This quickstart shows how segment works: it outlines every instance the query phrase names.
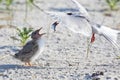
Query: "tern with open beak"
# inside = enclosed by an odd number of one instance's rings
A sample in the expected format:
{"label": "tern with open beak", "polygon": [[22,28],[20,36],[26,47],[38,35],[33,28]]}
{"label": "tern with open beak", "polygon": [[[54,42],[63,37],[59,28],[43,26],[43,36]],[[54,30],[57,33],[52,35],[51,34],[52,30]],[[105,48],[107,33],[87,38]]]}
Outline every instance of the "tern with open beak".
{"label": "tern with open beak", "polygon": [[36,7],[47,15],[48,15],[54,19],[56,20],[52,25],[52,30],[53,28],[55,32],[56,30],[56,26],[60,23],[61,23],[70,30],[74,32],[75,33],[80,33],[89,38],[91,37],[91,42],[92,44],[95,40],[95,34],[97,34],[104,37],[105,38],[113,45],[117,48],[120,46],[117,43],[117,39],[118,35],[120,32],[120,31],[112,29],[103,25],[97,24],[96,22],[92,22],[92,19],[91,21],[90,16],[85,8],[78,2],[76,1],[78,0],[71,0],[76,6],[79,11],[79,14],[77,14],[73,12],[68,13],[60,12],[55,12],[45,11],[39,7],[35,5]]}
{"label": "tern with open beak", "polygon": [[45,11],[39,7],[37,5],[36,7],[47,15],[48,15],[54,19],[56,20],[52,25],[52,30],[53,28],[55,32],[56,30],[56,26],[61,23],[63,26],[67,27],[67,28],[75,33],[79,33],[87,37],[89,38],[87,39],[91,38],[91,42],[92,44],[95,40],[95,34],[97,34],[104,37],[106,39],[116,48],[117,48],[117,50],[119,49],[119,45],[117,43],[117,39],[118,35],[120,32],[120,31],[112,29],[103,25],[97,24],[97,23],[92,21],[90,18],[90,16],[85,8],[80,4],[78,4],[80,3],[76,1],[78,0],[71,0],[76,6],[79,11],[79,15],[77,12],[77,14],[74,12],[64,13],[66,12],[55,12]]}
{"label": "tern with open beak", "polygon": [[117,43],[117,39],[118,35],[120,32],[120,31],[112,29],[103,25],[97,24],[96,22],[92,22],[92,20],[90,20],[90,17],[87,11],[82,5],[77,2],[77,0],[71,0],[76,6],[77,4],[77,9],[79,10],[79,14],[77,14],[73,12],[68,13],[60,12],[47,12],[47,14],[48,14],[55,19],[58,19],[52,24],[52,28],[53,28],[55,32],[56,30],[56,26],[60,23],[66,27],[70,30],[76,33],[80,33],[89,38],[91,38],[91,42],[92,44],[95,40],[95,34],[97,34],[104,37],[106,39],[114,46],[118,49],[119,45]]}
{"label": "tern with open beak", "polygon": [[37,30],[33,32],[32,32],[31,36],[32,40],[25,44],[27,45],[23,46],[23,47],[19,52],[14,55],[14,57],[26,63],[24,64],[27,66],[32,66],[31,62],[35,61],[41,54],[43,52],[44,48],[44,39],[42,39],[42,36],[46,34],[47,33],[40,33],[40,30],[43,28],[41,28]]}

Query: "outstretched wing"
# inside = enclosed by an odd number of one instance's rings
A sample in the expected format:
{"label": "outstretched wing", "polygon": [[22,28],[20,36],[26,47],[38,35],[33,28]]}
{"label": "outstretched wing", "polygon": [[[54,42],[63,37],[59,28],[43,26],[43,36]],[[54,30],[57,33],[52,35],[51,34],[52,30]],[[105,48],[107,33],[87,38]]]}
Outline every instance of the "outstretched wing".
{"label": "outstretched wing", "polygon": [[83,35],[88,37],[91,36],[92,32],[91,24],[90,24],[88,19],[87,19],[83,16],[76,15],[72,13],[71,14],[70,16],[69,14],[62,12],[52,12],[48,13],[51,14],[49,15],[55,19],[58,19],[56,20],[60,23],[62,23],[62,25],[66,26],[66,27],[75,33],[79,33],[83,34]]}
{"label": "outstretched wing", "polygon": [[28,60],[37,52],[38,48],[38,46],[36,42],[32,40],[33,41],[28,42],[22,49],[23,50],[20,50],[16,55],[15,53],[15,57],[21,59],[23,61],[28,59]]}
{"label": "outstretched wing", "polygon": [[89,18],[89,15],[86,9],[76,0],[71,0],[75,5],[76,3],[76,5],[78,9],[81,14],[82,15],[83,15],[88,18]]}
{"label": "outstretched wing", "polygon": [[22,54],[26,54],[34,51],[34,49],[38,49],[38,46],[36,42],[32,40],[33,41],[28,42],[23,48],[22,51],[21,49]]}

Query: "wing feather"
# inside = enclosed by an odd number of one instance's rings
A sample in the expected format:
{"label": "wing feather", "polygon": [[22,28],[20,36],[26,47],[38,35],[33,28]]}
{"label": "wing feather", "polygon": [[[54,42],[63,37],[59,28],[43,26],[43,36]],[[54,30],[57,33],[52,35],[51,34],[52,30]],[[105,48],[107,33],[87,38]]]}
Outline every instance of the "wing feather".
{"label": "wing feather", "polygon": [[21,49],[23,50],[20,50],[17,54],[16,52],[15,57],[21,60],[22,61],[30,61],[30,59],[31,59],[33,55],[35,55],[38,50],[38,46],[36,42],[37,41],[33,41],[33,40],[29,42]]}

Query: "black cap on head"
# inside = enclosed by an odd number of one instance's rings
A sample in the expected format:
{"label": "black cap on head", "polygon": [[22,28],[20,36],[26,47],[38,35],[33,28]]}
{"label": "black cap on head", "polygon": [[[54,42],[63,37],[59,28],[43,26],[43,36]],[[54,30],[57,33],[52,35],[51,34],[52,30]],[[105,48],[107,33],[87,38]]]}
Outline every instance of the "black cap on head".
{"label": "black cap on head", "polygon": [[67,13],[67,15],[72,15],[72,13]]}

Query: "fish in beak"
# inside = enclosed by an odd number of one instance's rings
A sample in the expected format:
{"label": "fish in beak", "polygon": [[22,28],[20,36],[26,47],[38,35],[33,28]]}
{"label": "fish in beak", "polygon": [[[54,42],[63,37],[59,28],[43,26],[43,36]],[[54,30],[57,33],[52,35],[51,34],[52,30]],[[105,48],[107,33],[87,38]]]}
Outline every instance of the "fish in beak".
{"label": "fish in beak", "polygon": [[59,23],[57,21],[53,23],[51,27],[54,31],[55,32],[56,31],[56,27]]}

